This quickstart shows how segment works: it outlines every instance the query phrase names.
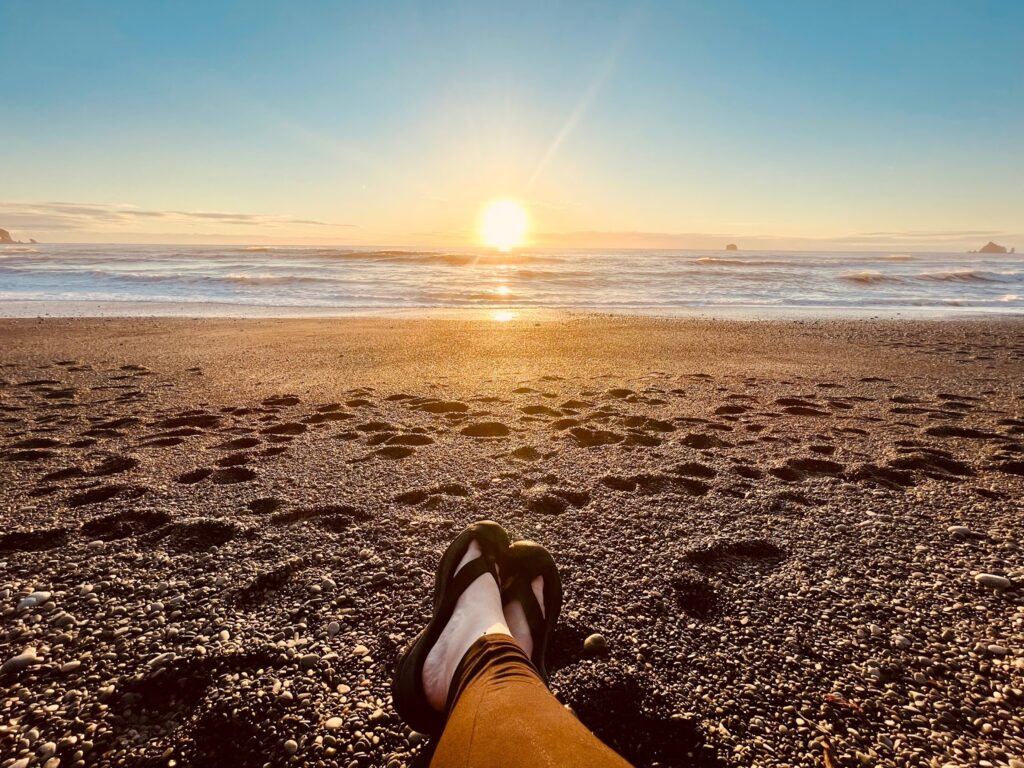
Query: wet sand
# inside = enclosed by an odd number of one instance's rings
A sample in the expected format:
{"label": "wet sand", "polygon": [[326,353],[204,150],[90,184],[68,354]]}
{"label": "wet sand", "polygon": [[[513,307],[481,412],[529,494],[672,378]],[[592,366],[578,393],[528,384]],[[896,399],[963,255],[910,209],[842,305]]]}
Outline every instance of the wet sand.
{"label": "wet sand", "polygon": [[[481,319],[36,319],[0,320],[0,707],[0,764],[77,765],[412,765],[430,745],[399,722],[387,698],[394,655],[425,621],[436,561],[455,531],[486,516],[550,547],[561,567],[566,603],[554,650],[552,687],[586,724],[637,765],[1020,765],[1024,757],[1024,553],[1024,323],[1017,321],[740,321],[596,317],[526,317],[502,323]],[[602,634],[607,652],[584,654],[583,639]]]}

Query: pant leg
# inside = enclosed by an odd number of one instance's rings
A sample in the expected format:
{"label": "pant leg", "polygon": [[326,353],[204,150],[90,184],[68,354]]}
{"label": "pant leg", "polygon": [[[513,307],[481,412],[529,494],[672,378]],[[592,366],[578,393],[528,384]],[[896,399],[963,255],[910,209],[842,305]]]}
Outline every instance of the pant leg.
{"label": "pant leg", "polygon": [[429,768],[535,768],[539,766],[566,768],[629,768],[629,764],[599,740],[550,693],[526,655],[512,638],[502,635],[489,635],[481,638],[470,648],[455,674],[449,698],[449,716]]}

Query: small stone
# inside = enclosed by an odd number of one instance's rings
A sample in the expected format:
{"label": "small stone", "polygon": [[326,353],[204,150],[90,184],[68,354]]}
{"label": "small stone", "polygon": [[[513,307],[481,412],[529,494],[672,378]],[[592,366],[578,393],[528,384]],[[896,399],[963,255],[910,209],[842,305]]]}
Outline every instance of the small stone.
{"label": "small stone", "polygon": [[335,621],[331,621],[327,627],[328,634],[333,637],[338,634],[341,630],[341,626],[339,622]]}
{"label": "small stone", "polygon": [[171,652],[165,652],[150,659],[147,663],[148,666],[152,668],[157,668],[166,664],[174,660],[176,657],[175,653]]}
{"label": "small stone", "polygon": [[55,742],[50,741],[43,744],[37,751],[37,756],[42,760],[47,760],[55,754],[57,747]]}
{"label": "small stone", "polygon": [[304,669],[310,669],[316,666],[320,660],[319,656],[313,653],[304,655],[300,658],[299,663],[300,667]]}
{"label": "small stone", "polygon": [[912,645],[912,641],[905,636],[898,634],[892,636],[892,643],[894,647],[901,649],[909,649]]}
{"label": "small stone", "polygon": [[39,661],[36,655],[35,648],[30,646],[22,651],[22,653],[7,660],[0,667],[0,674],[14,673],[22,670]]}
{"label": "small stone", "polygon": [[82,664],[82,660],[73,660],[63,664],[60,668],[60,672],[63,674],[67,674],[75,671],[79,669]]}
{"label": "small stone", "polygon": [[960,525],[951,525],[947,527],[947,533],[948,533],[955,538],[960,539],[974,538],[976,535],[971,529],[966,526]]}
{"label": "small stone", "polygon": [[1008,578],[994,574],[986,573],[980,573],[975,576],[976,583],[980,586],[1000,591],[1008,589],[1012,583]]}
{"label": "small stone", "polygon": [[294,755],[298,750],[298,743],[292,739],[287,739],[283,744],[283,748],[286,753],[290,755]]}
{"label": "small stone", "polygon": [[325,728],[328,730],[338,730],[342,728],[344,724],[343,718],[338,717],[330,717],[325,723]]}
{"label": "small stone", "polygon": [[369,649],[363,645],[357,645],[353,648],[352,653],[353,655],[359,657],[367,655],[369,653]]}
{"label": "small stone", "polygon": [[583,646],[584,654],[590,656],[595,656],[603,654],[607,651],[607,641],[601,634],[595,633],[587,637],[584,641]]}

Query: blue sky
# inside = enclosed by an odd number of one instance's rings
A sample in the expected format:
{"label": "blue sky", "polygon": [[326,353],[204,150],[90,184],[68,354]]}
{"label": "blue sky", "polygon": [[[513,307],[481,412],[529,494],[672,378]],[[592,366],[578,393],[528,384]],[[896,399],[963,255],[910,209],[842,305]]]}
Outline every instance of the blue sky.
{"label": "blue sky", "polygon": [[1024,2],[795,2],[497,3],[475,2],[41,2],[0,0],[0,226],[41,240],[302,242],[461,245],[473,242],[476,212],[487,199],[509,196],[523,200],[532,215],[535,243],[580,246],[705,247],[733,238],[748,246],[965,249],[994,238],[1024,247]]}

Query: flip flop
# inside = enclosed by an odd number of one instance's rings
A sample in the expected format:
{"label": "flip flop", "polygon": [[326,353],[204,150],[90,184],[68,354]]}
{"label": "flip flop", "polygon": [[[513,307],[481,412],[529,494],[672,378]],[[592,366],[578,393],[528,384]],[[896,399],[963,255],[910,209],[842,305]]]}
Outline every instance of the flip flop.
{"label": "flip flop", "polygon": [[[506,577],[502,586],[502,599],[504,606],[518,599],[522,605],[533,640],[533,649],[531,660],[544,682],[549,682],[545,663],[548,646],[559,616],[562,604],[562,584],[553,558],[544,547],[534,541],[522,540],[514,542],[508,550],[503,571]],[[543,613],[530,583],[538,576],[543,577],[543,592],[544,608]]]}
{"label": "flip flop", "polygon": [[[459,597],[477,578],[486,573],[491,574],[499,584],[498,563],[503,561],[509,545],[508,535],[500,525],[492,521],[480,521],[467,527],[447,548],[436,571],[432,618],[426,627],[409,645],[399,660],[396,673],[392,683],[392,702],[400,717],[412,728],[420,733],[439,734],[444,728],[446,713],[435,710],[428,702],[423,686],[423,666],[430,651],[450,620]],[[472,560],[455,573],[472,540],[477,541],[483,555]]]}

